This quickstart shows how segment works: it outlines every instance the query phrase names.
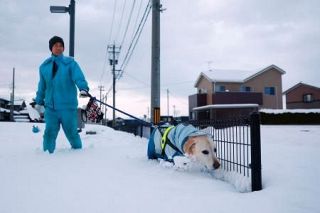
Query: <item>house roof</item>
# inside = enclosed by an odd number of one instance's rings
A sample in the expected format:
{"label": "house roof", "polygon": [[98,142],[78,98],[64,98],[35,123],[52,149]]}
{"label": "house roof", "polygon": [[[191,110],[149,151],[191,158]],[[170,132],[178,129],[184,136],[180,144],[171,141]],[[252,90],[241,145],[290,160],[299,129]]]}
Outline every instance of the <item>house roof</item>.
{"label": "house roof", "polygon": [[[14,105],[16,106],[20,106],[24,103],[23,102],[25,103],[25,101],[20,99],[18,100],[14,100]],[[11,105],[11,102],[9,102],[8,105]]]}
{"label": "house roof", "polygon": [[302,82],[300,82],[296,84],[290,88],[283,92],[283,94],[286,94],[297,88],[301,86],[305,86],[314,88],[315,89],[320,90],[320,88],[315,86],[310,85]]}
{"label": "house roof", "polygon": [[9,102],[11,100],[6,99],[8,98],[0,97],[0,101],[1,100]]}
{"label": "house roof", "polygon": [[285,74],[285,71],[275,65],[271,65],[263,69],[249,71],[247,70],[232,70],[214,69],[209,71],[203,72],[201,72],[195,83],[196,88],[198,84],[202,76],[203,77],[207,79],[211,82],[222,82],[239,83],[243,83],[273,68],[278,71],[282,74]]}

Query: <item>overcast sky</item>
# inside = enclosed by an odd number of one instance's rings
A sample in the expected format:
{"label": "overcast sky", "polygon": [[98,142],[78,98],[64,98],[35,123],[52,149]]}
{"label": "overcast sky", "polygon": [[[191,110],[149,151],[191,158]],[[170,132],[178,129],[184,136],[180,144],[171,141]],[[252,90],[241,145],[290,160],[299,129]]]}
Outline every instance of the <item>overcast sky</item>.
{"label": "overcast sky", "polygon": [[[197,92],[193,84],[202,70],[215,69],[259,70],[274,63],[287,72],[283,77],[283,90],[287,89],[300,81],[320,87],[320,0],[199,0],[164,0],[160,1],[166,9],[161,15],[161,114],[167,115],[167,88],[169,92],[169,113],[173,114],[174,105],[177,115],[188,115],[188,96]],[[44,59],[50,56],[48,41],[54,34],[65,39],[65,55],[69,54],[69,14],[50,14],[49,5],[69,5],[69,1],[59,0],[34,0],[30,1],[18,0],[0,0],[0,97],[9,98],[13,67],[16,67],[16,95],[30,101],[35,95],[38,79],[38,68]],[[114,42],[119,45],[123,37],[133,0],[118,0],[115,7],[115,0],[76,0],[75,58],[83,69],[93,95],[99,96],[98,86],[102,84],[107,92],[112,82],[110,67],[106,62],[107,45]],[[151,12],[135,50],[122,78],[118,81],[116,97],[117,107],[137,116],[147,114],[150,106],[151,32]],[[134,30],[149,0],[136,0],[131,20],[119,59],[120,64],[130,43]],[[116,11],[111,34],[112,19],[114,7]],[[112,104],[112,94],[109,93],[107,103]],[[124,14],[121,22],[122,9]],[[127,6],[123,7],[125,1]]]}

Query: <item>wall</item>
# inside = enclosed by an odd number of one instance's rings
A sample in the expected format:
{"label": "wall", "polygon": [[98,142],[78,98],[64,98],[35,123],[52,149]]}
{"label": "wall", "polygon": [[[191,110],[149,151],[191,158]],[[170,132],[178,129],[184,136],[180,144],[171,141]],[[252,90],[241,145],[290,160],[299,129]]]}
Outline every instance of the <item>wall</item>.
{"label": "wall", "polygon": [[[277,109],[281,109],[283,108],[282,99],[282,74],[278,71],[273,68],[247,81],[244,85],[253,88],[253,92],[261,92],[263,95],[263,103],[262,108]],[[275,95],[268,95],[264,94],[264,88],[266,87],[275,87]]]}
{"label": "wall", "polygon": [[[286,103],[287,109],[303,109],[320,108],[320,89],[318,89],[314,87],[302,84],[296,88],[295,88],[287,93],[286,96]],[[305,94],[312,94],[313,98],[313,101],[309,103],[304,103],[303,100],[303,95]]]}
{"label": "wall", "polygon": [[201,77],[201,80],[200,78],[199,83],[197,88],[199,91],[199,88],[204,89],[208,90],[207,91],[207,104],[211,104],[212,102],[213,85],[212,84],[209,80],[203,77]]}

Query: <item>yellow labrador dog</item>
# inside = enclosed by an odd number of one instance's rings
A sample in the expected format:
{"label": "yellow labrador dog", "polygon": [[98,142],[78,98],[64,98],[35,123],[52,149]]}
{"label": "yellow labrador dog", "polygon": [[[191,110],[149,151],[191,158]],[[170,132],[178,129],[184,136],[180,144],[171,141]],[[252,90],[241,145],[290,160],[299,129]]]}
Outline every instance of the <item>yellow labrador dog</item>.
{"label": "yellow labrador dog", "polygon": [[165,128],[155,128],[152,133],[149,139],[148,146],[148,159],[163,159],[167,161],[173,162],[173,159],[178,156],[185,156],[190,159],[194,160],[204,166],[211,170],[216,169],[220,167],[220,163],[216,155],[216,146],[213,140],[205,133],[196,129],[193,125],[180,124],[176,126],[172,126]]}

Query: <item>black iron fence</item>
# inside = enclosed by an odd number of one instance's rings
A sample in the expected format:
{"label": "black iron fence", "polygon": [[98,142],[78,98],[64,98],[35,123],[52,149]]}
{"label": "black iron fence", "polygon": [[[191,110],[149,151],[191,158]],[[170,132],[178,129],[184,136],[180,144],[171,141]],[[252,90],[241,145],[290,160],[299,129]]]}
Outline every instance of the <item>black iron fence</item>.
{"label": "black iron fence", "polygon": [[[206,131],[210,134],[217,145],[217,156],[221,163],[221,167],[225,170],[235,172],[247,177],[251,178],[251,187],[252,191],[257,191],[262,189],[261,160],[261,151],[260,128],[260,114],[255,110],[251,110],[252,112],[249,116],[223,120],[198,120],[187,122],[202,130]],[[133,123],[132,128],[128,129],[123,129],[119,127],[119,130],[131,132],[142,137],[149,137],[151,131],[154,126],[150,123],[142,120],[123,111],[115,108],[101,101],[96,99],[90,95],[90,97],[94,99],[98,102],[111,108],[136,120],[139,123]]]}
{"label": "black iron fence", "polygon": [[257,191],[262,189],[261,164],[261,154],[260,131],[260,118],[258,113],[252,113],[249,117],[243,118],[237,118],[226,120],[213,120],[191,121],[189,123],[210,134],[217,145],[217,156],[219,159],[221,164],[221,168],[227,171],[236,172],[251,179],[251,185],[252,191]]}

